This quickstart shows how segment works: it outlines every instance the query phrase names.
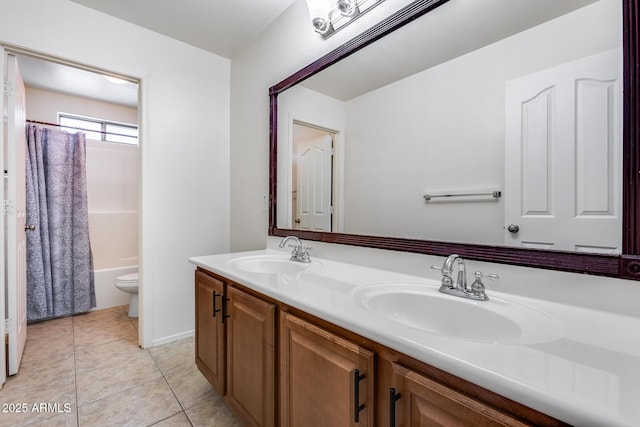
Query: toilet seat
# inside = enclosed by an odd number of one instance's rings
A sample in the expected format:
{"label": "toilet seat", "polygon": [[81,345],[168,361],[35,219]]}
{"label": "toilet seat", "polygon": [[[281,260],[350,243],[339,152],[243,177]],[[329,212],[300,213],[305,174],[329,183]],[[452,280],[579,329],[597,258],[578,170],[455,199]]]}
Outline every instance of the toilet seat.
{"label": "toilet seat", "polygon": [[118,276],[116,279],[116,283],[129,284],[134,282],[138,282],[138,273],[130,273],[132,274],[121,275],[123,276]]}

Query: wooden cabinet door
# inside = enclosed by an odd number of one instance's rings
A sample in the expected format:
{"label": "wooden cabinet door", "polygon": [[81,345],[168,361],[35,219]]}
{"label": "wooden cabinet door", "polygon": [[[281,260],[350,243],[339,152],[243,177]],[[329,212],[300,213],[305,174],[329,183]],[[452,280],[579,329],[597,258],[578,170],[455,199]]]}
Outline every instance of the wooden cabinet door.
{"label": "wooden cabinet door", "polygon": [[391,425],[407,427],[423,427],[432,426],[463,427],[472,426],[476,427],[495,426],[522,426],[527,425],[520,421],[485,404],[417,373],[394,363],[393,370],[392,386],[395,391],[397,399],[394,403],[391,393],[389,404],[395,406],[395,424],[391,423]]}
{"label": "wooden cabinet door", "polygon": [[281,384],[280,419],[282,426],[372,426],[374,421],[374,354],[366,349],[292,315],[281,312],[281,335],[280,372]]}
{"label": "wooden cabinet door", "polygon": [[229,286],[227,290],[227,305],[226,312],[229,316],[225,321],[227,329],[227,394],[225,398],[246,426],[275,426],[275,320],[276,306]]}
{"label": "wooden cabinet door", "polygon": [[195,341],[196,365],[218,393],[223,396],[225,390],[225,382],[224,325],[221,318],[222,314],[221,308],[225,283],[199,271],[195,272],[195,310],[196,320]]}

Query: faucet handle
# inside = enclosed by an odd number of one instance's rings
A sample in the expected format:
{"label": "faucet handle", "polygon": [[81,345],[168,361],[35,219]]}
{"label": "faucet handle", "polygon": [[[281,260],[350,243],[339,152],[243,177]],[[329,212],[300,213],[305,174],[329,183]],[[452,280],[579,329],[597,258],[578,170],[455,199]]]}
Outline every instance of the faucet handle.
{"label": "faucet handle", "polygon": [[313,250],[313,248],[311,247],[302,246],[298,248],[296,261],[306,263],[310,263],[311,261],[309,251]]}
{"label": "faucet handle", "polygon": [[442,277],[441,282],[443,287],[452,287],[453,285],[453,280],[451,276],[451,272],[446,270],[442,267],[434,265],[433,264],[430,268],[433,270],[437,270],[442,272]]}
{"label": "faucet handle", "polygon": [[498,280],[499,279],[499,275],[495,274],[485,274],[479,271],[476,271],[474,274],[477,280],[484,278],[484,279],[488,279],[494,281]]}
{"label": "faucet handle", "polygon": [[485,287],[481,279],[485,278],[494,281],[499,279],[499,276],[496,274],[486,274],[486,275],[479,271],[474,272],[475,280],[471,286],[470,290],[474,298],[474,299],[485,300],[485,301],[489,299],[485,291]]}

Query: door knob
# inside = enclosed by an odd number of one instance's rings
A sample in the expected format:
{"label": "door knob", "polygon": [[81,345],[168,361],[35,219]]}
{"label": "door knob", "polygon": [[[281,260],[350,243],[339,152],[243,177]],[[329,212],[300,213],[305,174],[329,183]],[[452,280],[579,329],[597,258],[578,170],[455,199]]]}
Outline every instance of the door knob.
{"label": "door knob", "polygon": [[293,221],[298,224],[302,222],[301,221],[299,218],[297,218]]}
{"label": "door knob", "polygon": [[510,224],[507,228],[508,231],[512,233],[517,233],[519,230],[519,226],[516,224]]}
{"label": "door knob", "polygon": [[33,224],[29,225],[25,225],[24,230],[27,231],[35,231],[36,226]]}

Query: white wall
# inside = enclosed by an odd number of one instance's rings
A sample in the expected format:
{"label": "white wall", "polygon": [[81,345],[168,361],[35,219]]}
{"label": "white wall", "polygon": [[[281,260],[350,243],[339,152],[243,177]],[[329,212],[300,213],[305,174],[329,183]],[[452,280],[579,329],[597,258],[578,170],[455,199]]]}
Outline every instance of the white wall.
{"label": "white wall", "polygon": [[226,252],[229,248],[229,81],[230,65],[229,60],[100,13],[67,0],[27,1],[0,0],[0,42],[18,46],[121,74],[141,79],[140,115],[141,137],[141,285],[143,346],[158,344],[193,333],[194,313],[193,269],[186,259],[194,255]]}
{"label": "white wall", "polygon": [[27,87],[26,100],[26,113],[28,119],[57,123],[58,119],[58,112],[81,115],[126,123],[137,124],[138,118],[138,112],[136,108],[113,104],[51,91],[32,87]]}

